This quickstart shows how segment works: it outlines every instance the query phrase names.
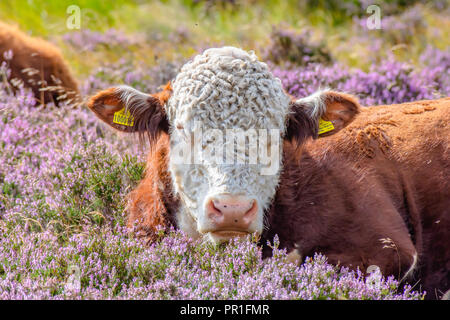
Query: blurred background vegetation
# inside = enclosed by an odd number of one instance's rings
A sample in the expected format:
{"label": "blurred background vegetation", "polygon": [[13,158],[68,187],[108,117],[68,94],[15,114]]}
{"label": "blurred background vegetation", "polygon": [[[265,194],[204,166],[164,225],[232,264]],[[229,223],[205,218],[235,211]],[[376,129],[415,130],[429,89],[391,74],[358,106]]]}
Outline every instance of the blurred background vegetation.
{"label": "blurred background vegetation", "polygon": [[[372,63],[379,61],[389,54],[401,61],[416,63],[421,53],[429,46],[442,50],[448,50],[450,42],[450,23],[448,2],[444,0],[432,1],[397,0],[393,1],[361,0],[338,1],[312,0],[168,0],[153,1],[135,0],[106,1],[102,0],[65,0],[53,1],[19,0],[10,1],[0,0],[0,20],[17,25],[29,34],[44,37],[60,46],[78,77],[86,77],[92,69],[106,61],[115,62],[127,55],[129,61],[137,61],[152,65],[159,59],[170,61],[186,58],[207,47],[218,45],[232,45],[255,51],[259,55],[277,63],[302,63],[303,56],[308,55],[320,63],[338,62],[367,71]],[[111,39],[105,38],[96,42],[95,49],[88,47],[78,51],[71,36],[86,31],[110,35]],[[366,20],[371,14],[365,11],[370,4],[378,4],[381,10],[381,30],[367,30]],[[72,5],[77,5],[81,10],[81,29],[70,30],[66,23],[70,15],[66,9]],[[125,45],[119,40],[119,36],[135,39]],[[88,38],[78,38],[79,42],[92,41],[93,34]]]}

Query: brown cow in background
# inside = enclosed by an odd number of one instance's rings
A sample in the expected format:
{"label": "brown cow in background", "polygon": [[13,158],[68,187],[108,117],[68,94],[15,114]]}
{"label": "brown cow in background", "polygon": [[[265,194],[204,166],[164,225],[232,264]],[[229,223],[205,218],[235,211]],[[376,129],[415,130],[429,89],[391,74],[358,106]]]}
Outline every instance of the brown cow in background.
{"label": "brown cow in background", "polygon": [[[59,101],[63,100],[72,101],[76,98],[78,91],[77,84],[70,71],[59,49],[52,44],[42,39],[28,36],[17,28],[0,22],[0,64],[4,61],[6,61],[11,71],[10,79],[20,79],[25,87],[31,88],[36,99],[41,103],[53,102],[57,105]],[[5,56],[11,49],[13,56],[11,60],[5,60]]]}

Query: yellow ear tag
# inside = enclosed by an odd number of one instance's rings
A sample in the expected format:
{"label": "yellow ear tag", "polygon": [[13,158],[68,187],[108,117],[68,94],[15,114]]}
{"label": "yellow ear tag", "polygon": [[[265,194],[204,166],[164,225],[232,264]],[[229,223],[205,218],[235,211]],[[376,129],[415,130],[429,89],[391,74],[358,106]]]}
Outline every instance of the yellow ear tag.
{"label": "yellow ear tag", "polygon": [[331,121],[327,121],[322,119],[319,119],[319,127],[318,134],[320,135],[333,130],[335,129],[332,122]]}
{"label": "yellow ear tag", "polygon": [[133,126],[134,124],[134,118],[131,114],[130,111],[124,108],[119,111],[114,113],[113,123],[121,124],[127,126]]}

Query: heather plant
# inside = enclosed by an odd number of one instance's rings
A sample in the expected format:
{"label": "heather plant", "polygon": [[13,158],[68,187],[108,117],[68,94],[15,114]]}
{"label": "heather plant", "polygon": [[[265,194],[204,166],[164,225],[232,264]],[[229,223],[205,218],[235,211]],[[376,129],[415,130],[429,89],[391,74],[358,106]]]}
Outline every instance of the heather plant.
{"label": "heather plant", "polygon": [[317,41],[313,42],[311,39],[312,35],[310,29],[304,29],[299,33],[282,26],[274,27],[270,35],[270,44],[262,49],[261,55],[264,60],[268,60],[276,64],[289,63],[299,65],[306,65],[310,63],[314,63],[329,64],[333,61],[332,57],[323,41]]}
{"label": "heather plant", "polygon": [[83,83],[80,91],[86,95],[92,94],[111,85],[126,84],[144,92],[157,92],[160,86],[165,84],[170,80],[174,79],[178,71],[182,64],[180,61],[168,61],[164,59],[160,59],[157,64],[150,66],[144,63],[139,64],[135,64],[127,58],[122,58],[118,61],[113,63],[106,63],[96,68],[91,72]]}
{"label": "heather plant", "polygon": [[[429,3],[421,2],[408,7],[403,11],[389,11],[389,3],[383,1],[369,1],[361,9],[362,15],[349,15],[345,25],[330,28],[321,32],[327,35],[327,44],[336,60],[355,67],[368,71],[370,65],[390,58],[393,53],[396,60],[403,62],[410,62],[417,65],[417,59],[428,46],[439,47],[441,50],[449,46],[446,40],[448,36],[448,28],[444,27],[448,24],[448,6],[439,6],[438,2]],[[368,5],[377,5],[380,11],[380,22],[379,29],[372,26],[370,22],[372,17],[370,13],[365,13]]]}
{"label": "heather plant", "polygon": [[[449,61],[449,51],[439,49],[429,46],[419,58],[419,63],[417,67],[410,63],[397,61],[392,54],[388,58],[372,64],[367,72],[357,68],[351,68],[341,63],[337,62],[331,65],[313,62],[315,58],[302,60],[305,65],[298,65],[279,56],[273,60],[280,59],[281,65],[277,65],[269,60],[273,73],[282,80],[285,89],[291,94],[298,97],[309,95],[318,89],[328,87],[355,94],[359,97],[364,105],[400,103],[424,99],[433,99],[449,95],[450,90]],[[149,66],[145,64],[134,64],[128,59],[122,58],[118,62],[106,64],[93,70],[82,85],[81,91],[86,95],[91,94],[112,84],[126,84],[144,92],[158,92],[160,86],[175,78],[178,71],[185,59],[176,60],[168,62],[162,59],[154,66]]]}
{"label": "heather plant", "polygon": [[132,46],[133,45],[137,45],[143,41],[143,36],[138,34],[128,35],[122,31],[112,28],[109,29],[104,32],[93,31],[89,29],[84,28],[82,29],[69,32],[63,35],[62,39],[78,51],[90,51],[98,49],[99,47],[103,47],[107,49],[114,49]]}
{"label": "heather plant", "polygon": [[420,64],[423,66],[427,66],[433,68],[442,68],[442,72],[444,73],[449,70],[450,64],[450,47],[448,47],[444,50],[440,50],[432,46],[427,46],[422,54],[419,58]]}
{"label": "heather plant", "polygon": [[[426,20],[423,8],[422,6],[413,6],[404,11],[400,14],[396,15],[387,15],[383,10],[383,15],[381,18],[381,24],[380,29],[376,30],[376,29],[369,30],[367,26],[367,17],[363,17],[359,18],[355,16],[353,19],[355,32],[360,34],[360,37],[367,37],[371,39],[375,37],[381,37],[385,42],[392,45],[405,44],[409,44],[415,41],[425,41],[425,32],[428,26]],[[380,7],[384,9],[383,5]]]}
{"label": "heather plant", "polygon": [[72,109],[67,106],[56,108],[51,105],[37,107],[31,92],[23,88],[14,96],[3,88],[0,92],[0,117],[2,124],[0,138],[0,216],[8,220],[23,224],[34,230],[42,230],[52,223],[59,231],[80,227],[86,219],[100,224],[106,221],[110,223],[122,223],[122,212],[125,206],[124,199],[128,189],[141,180],[143,169],[142,159],[127,154],[120,156],[120,150],[131,150],[129,138],[123,139],[111,135],[110,139],[103,139],[107,134],[104,128],[93,120],[86,109]]}
{"label": "heather plant", "polygon": [[[92,227],[83,233],[75,234],[62,244],[50,229],[39,233],[30,233],[19,227],[8,228],[0,221],[2,232],[0,239],[0,299],[7,299],[421,299],[421,295],[406,286],[401,293],[396,293],[399,284],[391,278],[385,279],[378,273],[365,277],[359,272],[352,272],[344,268],[340,269],[327,264],[324,256],[317,255],[299,267],[287,261],[285,251],[278,248],[277,239],[273,245],[274,257],[261,260],[261,250],[251,238],[244,241],[237,240],[226,246],[216,246],[200,240],[195,241],[180,232],[171,231],[166,237],[148,247],[128,235],[123,228],[108,228]],[[68,270],[78,270],[78,278],[72,278]]]}
{"label": "heather plant", "polygon": [[[302,6],[304,9],[315,10],[321,10],[331,12],[336,16],[336,20],[339,21],[352,16],[362,16],[366,14],[366,8],[372,5],[378,5],[383,9],[383,13],[387,15],[392,15],[399,14],[406,11],[411,7],[419,3],[425,3],[428,1],[414,0],[395,0],[391,1],[375,0],[358,0],[350,1],[328,0],[307,0],[302,2]],[[448,5],[447,1],[443,0],[439,0],[428,3],[431,7],[437,10],[444,10]]]}
{"label": "heather plant", "polygon": [[[279,67],[272,67],[274,75],[280,78],[285,89],[294,96],[301,97],[311,94],[318,89],[328,87],[355,94],[360,98],[363,105],[390,104],[407,102],[417,100],[439,98],[450,94],[448,52],[430,48],[424,54],[422,68],[415,68],[410,64],[396,61],[392,58],[371,66],[369,71],[365,72],[359,69],[352,69],[341,64],[337,63],[331,66],[316,64],[305,67],[298,67],[287,69],[283,69]],[[437,57],[435,62],[427,59],[431,55]]]}

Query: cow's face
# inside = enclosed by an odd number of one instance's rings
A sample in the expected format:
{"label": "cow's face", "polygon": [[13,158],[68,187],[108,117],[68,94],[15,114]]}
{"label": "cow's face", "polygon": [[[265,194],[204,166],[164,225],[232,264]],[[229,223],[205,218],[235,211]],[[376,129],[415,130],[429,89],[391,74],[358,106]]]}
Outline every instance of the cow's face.
{"label": "cow's face", "polygon": [[202,234],[207,234],[215,241],[235,235],[257,232],[261,234],[263,227],[263,214],[275,194],[281,162],[280,140],[284,135],[286,118],[289,108],[290,99],[283,90],[280,81],[272,76],[265,64],[258,61],[255,55],[235,48],[209,49],[184,66],[173,83],[173,93],[166,106],[167,114],[171,129],[170,135],[171,151],[169,167],[172,175],[175,190],[179,196],[197,231]]}
{"label": "cow's face", "polygon": [[[282,163],[283,138],[300,145],[306,137],[317,137],[319,118],[333,122],[334,133],[349,123],[358,110],[357,104],[351,97],[333,92],[321,92],[309,97],[294,101],[283,91],[280,81],[271,74],[265,64],[257,60],[256,55],[231,47],[207,50],[183,67],[171,86],[167,86],[160,94],[147,95],[128,87],[113,88],[101,92],[91,99],[89,106],[100,118],[117,129],[130,132],[136,131],[147,132],[152,141],[161,130],[170,134],[170,154],[169,168],[172,177],[173,187],[182,204],[177,218],[179,227],[193,235],[207,235],[214,243],[250,233],[262,233],[264,226],[264,214],[275,195]],[[129,109],[129,115],[122,108]]]}

